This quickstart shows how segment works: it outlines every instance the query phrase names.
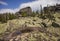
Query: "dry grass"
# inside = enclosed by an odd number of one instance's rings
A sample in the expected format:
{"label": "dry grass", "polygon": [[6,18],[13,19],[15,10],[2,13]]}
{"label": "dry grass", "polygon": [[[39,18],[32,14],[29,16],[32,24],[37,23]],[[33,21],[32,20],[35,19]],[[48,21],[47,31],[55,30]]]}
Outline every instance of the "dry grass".
{"label": "dry grass", "polygon": [[[24,17],[21,17],[19,19],[10,20],[7,23],[2,24],[0,23],[0,33],[11,32],[13,31],[20,28],[20,27],[26,27],[27,26],[27,27],[41,27],[41,28],[44,27],[41,23],[43,22],[46,23],[46,25],[49,26],[46,28],[46,32],[44,32],[45,30],[43,30],[42,32],[41,31],[33,31],[33,32],[23,33],[24,34],[18,35],[16,37],[14,36],[12,39],[10,39],[12,41],[14,38],[15,40],[19,40],[19,41],[27,41],[28,40],[28,41],[57,41],[58,39],[60,39],[60,27],[56,27],[56,28],[52,26],[51,26],[52,23],[51,23],[51,21],[48,22],[48,19],[46,19],[42,21],[43,20],[37,17],[26,17],[24,18]],[[54,15],[56,17],[56,23],[58,23],[60,25],[60,19],[57,18],[59,16],[60,17],[59,15],[57,16],[57,15]],[[1,35],[0,36],[1,37]],[[44,28],[43,28],[44,29]],[[42,29],[41,29],[42,30]],[[3,36],[3,35],[2,36]],[[15,38],[14,37],[15,37]]]}

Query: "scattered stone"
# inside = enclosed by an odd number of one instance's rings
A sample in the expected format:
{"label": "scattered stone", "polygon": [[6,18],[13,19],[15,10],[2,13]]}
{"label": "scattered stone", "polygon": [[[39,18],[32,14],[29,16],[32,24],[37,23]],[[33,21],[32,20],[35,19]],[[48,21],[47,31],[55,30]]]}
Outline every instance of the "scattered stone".
{"label": "scattered stone", "polygon": [[60,36],[56,33],[54,33],[55,38],[56,37],[58,37]]}
{"label": "scattered stone", "polygon": [[55,27],[60,27],[60,25],[54,22],[52,22],[52,26]]}
{"label": "scattered stone", "polygon": [[44,25],[44,27],[47,27],[45,23],[41,22],[43,23],[40,23]]}
{"label": "scattered stone", "polygon": [[35,21],[37,20],[32,20]]}
{"label": "scattered stone", "polygon": [[60,39],[56,40],[59,41],[60,41]]}
{"label": "scattered stone", "polygon": [[60,17],[58,17],[59,18],[60,20]]}

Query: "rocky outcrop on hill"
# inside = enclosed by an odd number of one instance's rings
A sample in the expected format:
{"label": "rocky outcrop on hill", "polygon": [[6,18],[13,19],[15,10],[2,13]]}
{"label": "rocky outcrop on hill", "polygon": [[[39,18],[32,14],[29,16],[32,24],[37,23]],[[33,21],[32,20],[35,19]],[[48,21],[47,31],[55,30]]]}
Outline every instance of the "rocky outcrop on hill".
{"label": "rocky outcrop on hill", "polygon": [[43,8],[45,9],[43,9],[45,13],[51,12],[50,13],[60,12],[60,4],[56,4],[55,6],[48,6]]}
{"label": "rocky outcrop on hill", "polygon": [[21,16],[22,12],[24,15],[24,13],[28,15],[31,15],[32,14],[32,10],[31,7],[26,7],[21,9],[15,14],[18,14],[18,16]]}

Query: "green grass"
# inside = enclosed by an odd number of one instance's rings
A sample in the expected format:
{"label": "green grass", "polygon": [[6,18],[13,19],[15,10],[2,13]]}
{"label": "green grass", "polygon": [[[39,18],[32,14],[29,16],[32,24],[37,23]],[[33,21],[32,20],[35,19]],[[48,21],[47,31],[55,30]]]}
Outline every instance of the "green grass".
{"label": "green grass", "polygon": [[6,30],[6,26],[7,26],[5,22],[4,24],[0,24],[0,33],[4,33]]}
{"label": "green grass", "polygon": [[54,14],[55,17],[60,17],[60,14],[58,13]]}
{"label": "green grass", "polygon": [[[38,17],[22,17],[18,19],[9,20],[7,23],[4,23],[2,24],[2,23],[0,23],[0,33],[4,33],[8,27],[11,27],[12,29],[11,31],[13,31],[13,29],[17,29],[19,27],[23,26],[25,24],[29,26],[38,27],[40,26],[41,27],[41,25],[37,23],[41,23],[42,22],[42,19],[39,18]],[[39,39],[41,38],[43,40],[43,39],[47,39],[47,40],[52,39],[52,41],[54,40],[55,41],[58,40],[58,38],[60,38],[60,37],[55,37],[55,36],[50,37],[48,35],[46,35],[46,33],[41,33],[41,32],[36,33],[36,32],[30,33],[32,35],[31,37],[29,37],[29,41],[35,41],[35,40],[38,40],[35,38],[35,36],[37,36],[37,38],[39,38]],[[55,33],[57,34],[60,35],[60,28],[59,27],[56,28],[52,26],[47,28],[48,31],[51,32],[52,34]],[[60,24],[60,19],[57,18],[57,17],[60,17],[60,14],[58,14],[57,13],[53,15],[56,17],[55,19],[57,20],[55,22]],[[10,23],[12,25],[8,26],[9,25],[9,22],[12,22]],[[46,20],[44,20],[45,23],[47,23],[47,21]],[[34,23],[34,25],[33,24]],[[33,34],[34,33],[34,35]],[[47,20],[48,20],[48,19]],[[25,23],[26,22],[26,23]],[[48,23],[49,24],[49,23]],[[36,34],[36,35],[35,35]],[[38,34],[39,34],[39,35]],[[34,36],[35,35],[35,36]],[[34,36],[34,37],[33,36]]]}

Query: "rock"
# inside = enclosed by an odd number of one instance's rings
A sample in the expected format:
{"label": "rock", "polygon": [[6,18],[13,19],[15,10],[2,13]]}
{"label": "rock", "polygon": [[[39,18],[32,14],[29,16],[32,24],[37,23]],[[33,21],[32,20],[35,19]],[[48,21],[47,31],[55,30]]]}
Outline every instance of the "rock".
{"label": "rock", "polygon": [[52,22],[52,26],[55,27],[60,27],[60,25],[54,22]]}
{"label": "rock", "polygon": [[60,39],[56,40],[59,41],[60,41]]}
{"label": "rock", "polygon": [[42,22],[41,24],[45,26],[43,27],[47,27],[45,23]]}

